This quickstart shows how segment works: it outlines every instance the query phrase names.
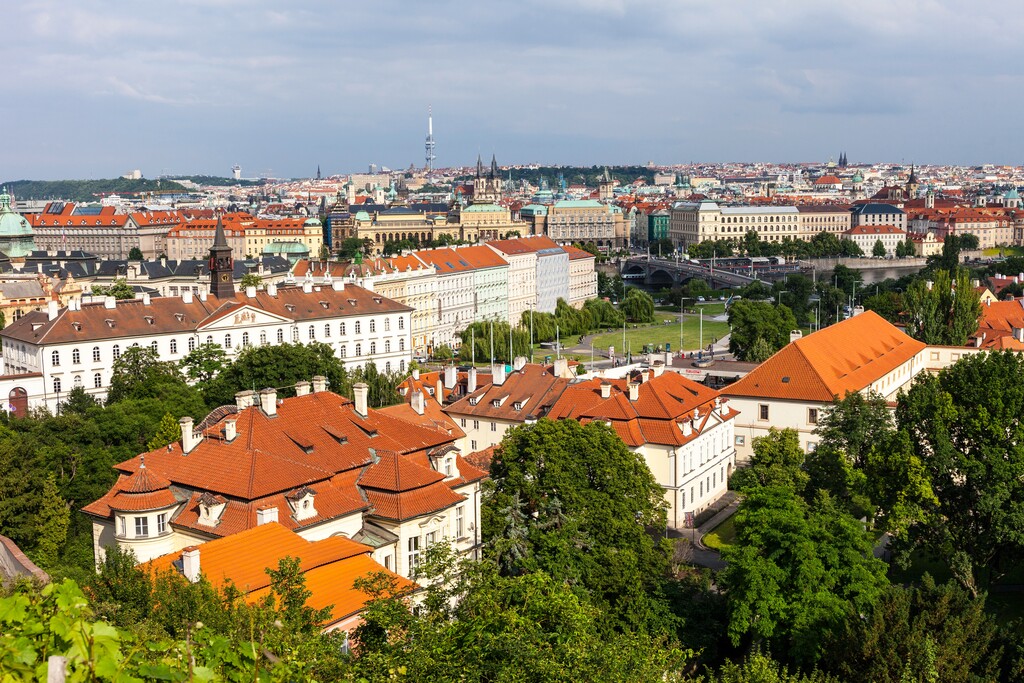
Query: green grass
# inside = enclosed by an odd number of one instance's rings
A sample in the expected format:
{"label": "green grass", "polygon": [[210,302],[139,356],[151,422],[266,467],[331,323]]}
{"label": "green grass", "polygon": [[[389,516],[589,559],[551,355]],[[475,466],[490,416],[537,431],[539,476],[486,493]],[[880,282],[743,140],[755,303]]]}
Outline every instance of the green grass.
{"label": "green grass", "polygon": [[703,537],[703,542],[706,547],[721,551],[727,547],[731,546],[735,539],[735,528],[734,517],[730,516],[714,529]]}
{"label": "green grass", "polygon": [[[626,335],[626,349],[639,354],[645,344],[663,345],[670,342],[673,351],[678,350],[680,333],[678,319],[674,318],[667,324],[659,324],[642,326],[635,329],[631,326],[627,326]],[[700,347],[699,331],[700,322],[697,316],[687,315],[683,325],[684,347],[689,351]],[[622,352],[623,336],[622,329],[610,333],[600,334],[594,338],[594,348],[606,351],[609,346],[614,346],[617,354]],[[716,337],[720,338],[729,333],[728,323],[709,320],[706,315],[703,326],[703,345],[707,345]]]}
{"label": "green grass", "polygon": [[1024,255],[1024,247],[1011,247],[993,248],[983,249],[983,255],[987,257],[1012,256],[1020,256]]}

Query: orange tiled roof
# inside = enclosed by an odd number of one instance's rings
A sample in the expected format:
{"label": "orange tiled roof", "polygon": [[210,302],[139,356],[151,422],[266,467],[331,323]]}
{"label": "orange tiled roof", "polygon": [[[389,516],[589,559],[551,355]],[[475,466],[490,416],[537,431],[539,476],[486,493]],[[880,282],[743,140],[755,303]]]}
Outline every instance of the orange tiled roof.
{"label": "orange tiled roof", "polygon": [[724,395],[829,402],[850,392],[860,391],[915,356],[926,344],[911,338],[873,311],[867,311],[790,343],[740,380],[724,389]]}
{"label": "orange tiled roof", "polygon": [[973,335],[975,339],[984,336],[980,347],[990,349],[1024,349],[1024,344],[1016,340],[1013,333],[1014,329],[1024,329],[1024,299],[1016,299],[1008,301],[994,301],[983,306],[978,329]]}

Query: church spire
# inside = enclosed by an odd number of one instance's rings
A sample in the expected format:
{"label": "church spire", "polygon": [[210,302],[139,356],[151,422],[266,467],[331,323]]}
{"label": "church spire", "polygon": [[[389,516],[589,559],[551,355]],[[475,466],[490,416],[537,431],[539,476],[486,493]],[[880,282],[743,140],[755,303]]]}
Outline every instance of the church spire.
{"label": "church spire", "polygon": [[210,293],[217,298],[231,298],[235,295],[234,284],[232,250],[227,242],[222,217],[218,216],[213,244],[210,250],[209,266],[210,278]]}
{"label": "church spire", "polygon": [[478,157],[476,173],[476,178],[482,178],[484,173],[483,168],[482,156],[478,153]]}
{"label": "church spire", "polygon": [[492,157],[490,169],[490,178],[495,179],[499,177],[500,173],[496,160],[496,156],[492,153]]}

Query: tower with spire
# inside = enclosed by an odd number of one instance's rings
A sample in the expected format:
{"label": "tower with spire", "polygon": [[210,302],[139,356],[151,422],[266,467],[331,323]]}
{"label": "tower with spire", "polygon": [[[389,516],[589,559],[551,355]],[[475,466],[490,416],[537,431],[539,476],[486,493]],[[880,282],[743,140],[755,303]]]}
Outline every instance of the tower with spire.
{"label": "tower with spire", "polygon": [[210,294],[220,299],[232,298],[235,294],[234,283],[232,250],[227,242],[222,219],[218,217],[216,226],[214,242],[210,250],[209,266],[210,278]]}
{"label": "tower with spire", "polygon": [[485,172],[482,156],[478,155],[476,174],[473,183],[473,204],[479,204],[483,203],[494,204],[500,202],[502,195],[502,181],[495,155],[492,155],[489,169]]}
{"label": "tower with spire", "polygon": [[906,195],[908,199],[913,199],[917,197],[919,187],[919,183],[915,167],[912,163],[909,177],[906,184]]}
{"label": "tower with spire", "polygon": [[432,107],[428,104],[428,131],[425,142],[425,170],[427,174],[433,173],[434,168],[433,163],[436,158],[435,153],[435,142],[432,133]]}

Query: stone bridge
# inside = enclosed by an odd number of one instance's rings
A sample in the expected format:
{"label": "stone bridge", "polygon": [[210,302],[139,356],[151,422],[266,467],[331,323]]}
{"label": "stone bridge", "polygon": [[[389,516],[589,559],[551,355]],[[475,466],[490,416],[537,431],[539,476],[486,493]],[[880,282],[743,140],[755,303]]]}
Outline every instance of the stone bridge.
{"label": "stone bridge", "polygon": [[704,280],[714,289],[745,286],[756,279],[746,275],[714,268],[707,264],[656,258],[652,256],[651,258],[631,258],[623,260],[621,264],[621,275],[625,281],[655,287],[674,287],[696,278]]}

